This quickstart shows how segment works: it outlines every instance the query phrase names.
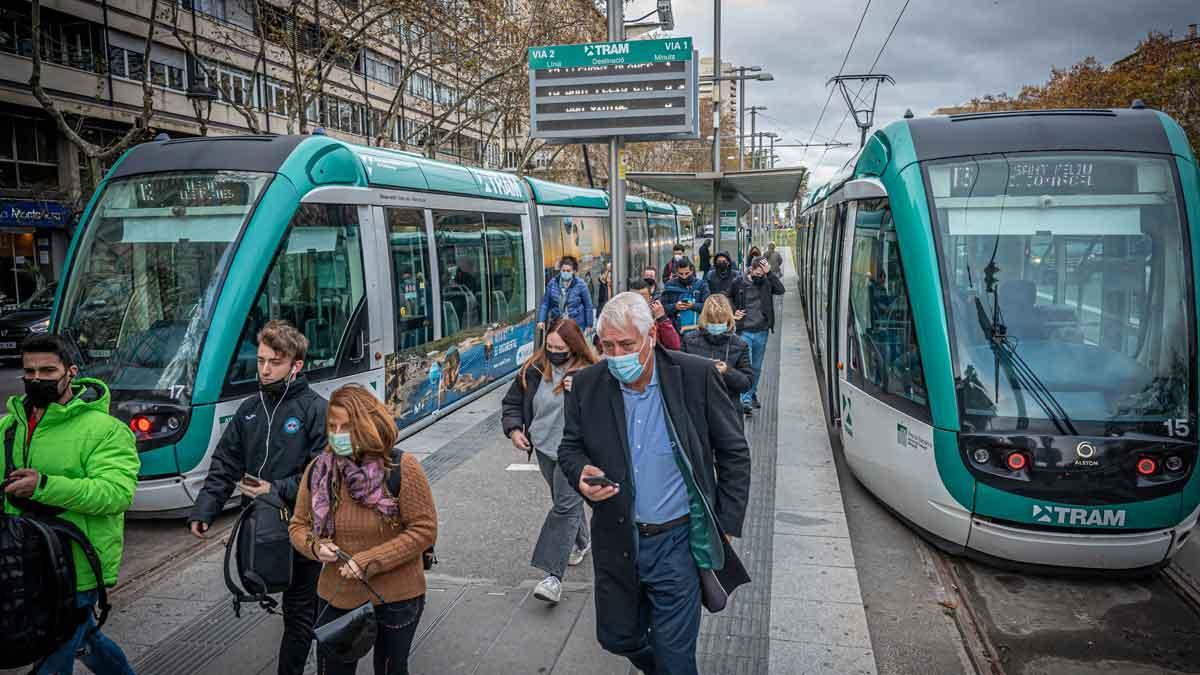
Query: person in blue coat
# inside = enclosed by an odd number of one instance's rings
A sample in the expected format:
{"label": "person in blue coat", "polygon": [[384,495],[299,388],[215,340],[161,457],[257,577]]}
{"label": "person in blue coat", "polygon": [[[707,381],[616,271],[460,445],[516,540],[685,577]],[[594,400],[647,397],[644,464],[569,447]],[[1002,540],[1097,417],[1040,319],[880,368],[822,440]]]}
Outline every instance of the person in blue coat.
{"label": "person in blue coat", "polygon": [[661,300],[668,316],[681,336],[685,331],[696,329],[699,323],[699,314],[710,294],[707,282],[697,276],[694,266],[690,259],[685,257],[676,264],[675,276],[668,281],[662,293]]}
{"label": "person in blue coat", "polygon": [[573,320],[585,332],[594,325],[593,304],[587,284],[576,277],[578,264],[574,256],[563,256],[558,264],[559,274],[550,280],[543,298],[539,306],[537,319],[539,328],[544,328],[546,322],[564,315]]}

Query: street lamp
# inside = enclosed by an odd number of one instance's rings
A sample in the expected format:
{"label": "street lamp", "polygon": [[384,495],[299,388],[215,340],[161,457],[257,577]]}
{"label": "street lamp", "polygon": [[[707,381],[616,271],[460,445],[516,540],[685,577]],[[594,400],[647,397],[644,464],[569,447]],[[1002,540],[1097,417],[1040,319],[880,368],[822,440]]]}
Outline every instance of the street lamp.
{"label": "street lamp", "polygon": [[205,79],[203,83],[200,82],[200,70],[198,44],[198,36],[196,24],[196,8],[194,0],[191,9],[191,15],[193,45],[188,87],[186,96],[192,104],[195,111],[202,136],[206,136],[207,128],[207,121],[211,113],[212,102],[218,98],[215,88]]}

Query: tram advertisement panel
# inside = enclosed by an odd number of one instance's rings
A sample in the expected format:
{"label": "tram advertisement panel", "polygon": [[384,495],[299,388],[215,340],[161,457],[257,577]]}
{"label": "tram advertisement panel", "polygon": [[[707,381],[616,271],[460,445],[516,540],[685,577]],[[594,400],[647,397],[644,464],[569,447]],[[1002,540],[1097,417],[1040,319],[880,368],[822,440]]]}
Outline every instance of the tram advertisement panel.
{"label": "tram advertisement panel", "polygon": [[516,324],[498,324],[485,329],[465,331],[449,338],[406,351],[390,354],[386,360],[386,401],[401,428],[427,415],[446,407],[471,394],[513,371],[532,354],[535,326],[533,313],[527,313]]}

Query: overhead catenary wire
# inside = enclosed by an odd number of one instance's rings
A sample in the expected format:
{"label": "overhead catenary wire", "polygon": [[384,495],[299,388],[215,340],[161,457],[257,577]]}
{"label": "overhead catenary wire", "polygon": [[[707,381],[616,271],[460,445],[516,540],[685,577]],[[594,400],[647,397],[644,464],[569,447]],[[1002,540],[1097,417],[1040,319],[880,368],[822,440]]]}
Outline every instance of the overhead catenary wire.
{"label": "overhead catenary wire", "polygon": [[[887,46],[895,32],[911,0],[906,0],[881,46],[867,73],[868,75],[873,74]],[[837,137],[850,115],[850,111],[848,109],[832,137]],[[830,148],[826,148],[813,171],[821,167],[825,157],[828,153]],[[862,92],[866,85],[864,80],[855,96],[856,100],[861,98]],[[832,97],[832,88],[829,96]]]}
{"label": "overhead catenary wire", "polygon": [[[837,74],[841,76],[862,27],[871,4],[872,0],[867,0],[855,31],[845,53]],[[833,90],[831,89],[824,104],[807,142],[807,144],[811,144],[821,123],[833,96]],[[801,157],[802,160],[808,151],[806,147]]]}

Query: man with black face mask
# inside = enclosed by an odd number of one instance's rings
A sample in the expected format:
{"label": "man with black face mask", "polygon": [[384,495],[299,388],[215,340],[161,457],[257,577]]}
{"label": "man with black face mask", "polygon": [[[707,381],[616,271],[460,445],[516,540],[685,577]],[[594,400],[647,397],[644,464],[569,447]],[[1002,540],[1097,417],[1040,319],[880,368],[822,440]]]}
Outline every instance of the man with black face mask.
{"label": "man with black face mask", "polygon": [[738,333],[749,345],[754,376],[750,390],[741,394],[741,401],[745,412],[749,413],[752,409],[761,407],[756,394],[767,344],[769,332],[774,330],[775,319],[774,306],[774,295],[784,295],[785,289],[779,277],[770,274],[771,266],[764,256],[751,259],[748,272],[743,276],[739,276],[731,287],[730,293],[737,323]]}
{"label": "man with black face mask", "polygon": [[729,296],[731,288],[738,275],[733,271],[732,258],[728,252],[722,251],[715,256],[713,269],[709,271],[705,278],[711,293],[721,293]]}
{"label": "man with black face mask", "polygon": [[[189,518],[189,528],[194,535],[201,538],[229,500],[235,487],[240,488],[243,503],[268,493],[276,494],[290,507],[294,507],[300,480],[308,463],[324,449],[327,443],[326,415],[327,401],[310,388],[301,373],[308,346],[306,337],[286,321],[269,321],[258,334],[257,354],[259,391],[243,402],[224,431],[213,455],[208,475]],[[296,553],[293,558],[292,582],[282,597],[284,632],[279,651],[278,673],[300,675],[304,670],[312,641],[317,605],[317,583],[322,565]]]}
{"label": "man with black face mask", "polygon": [[99,380],[79,377],[73,351],[60,336],[43,334],[28,337],[21,346],[25,394],[9,398],[7,414],[0,423],[0,436],[11,449],[12,466],[6,466],[8,451],[0,453],[0,465],[5,473],[3,512],[13,515],[24,513],[53,514],[76,525],[90,541],[101,564],[102,579],[97,579],[78,544],[71,544],[76,574],[75,605],[83,611],[81,627],[40,664],[37,673],[72,673],[77,656],[91,671],[102,675],[134,673],[120,647],[98,630],[85,630],[85,626],[95,628],[92,609],[99,599],[98,585],[112,586],[116,584],[123,555],[124,512],[132,505],[140,464],[132,432],[126,424],[108,414],[110,398],[107,386]]}

